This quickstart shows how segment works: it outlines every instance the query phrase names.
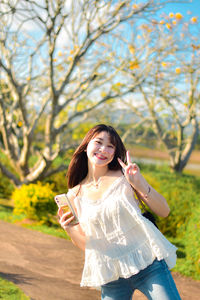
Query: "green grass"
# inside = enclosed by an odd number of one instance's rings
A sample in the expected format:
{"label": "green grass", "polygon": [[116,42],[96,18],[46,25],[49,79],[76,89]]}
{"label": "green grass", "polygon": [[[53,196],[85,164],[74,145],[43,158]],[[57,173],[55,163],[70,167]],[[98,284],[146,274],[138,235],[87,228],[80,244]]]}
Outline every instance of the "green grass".
{"label": "green grass", "polygon": [[29,300],[30,298],[23,293],[19,288],[12,283],[0,277],[0,299],[5,300]]}

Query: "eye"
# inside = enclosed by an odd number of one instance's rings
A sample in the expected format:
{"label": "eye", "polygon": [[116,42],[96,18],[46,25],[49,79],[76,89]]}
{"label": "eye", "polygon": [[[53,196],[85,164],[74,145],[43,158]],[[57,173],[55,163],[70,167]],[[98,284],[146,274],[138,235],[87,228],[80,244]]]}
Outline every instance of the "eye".
{"label": "eye", "polygon": [[109,148],[114,148],[114,146],[112,145],[108,145]]}
{"label": "eye", "polygon": [[102,143],[98,140],[94,141],[98,144],[100,144]]}

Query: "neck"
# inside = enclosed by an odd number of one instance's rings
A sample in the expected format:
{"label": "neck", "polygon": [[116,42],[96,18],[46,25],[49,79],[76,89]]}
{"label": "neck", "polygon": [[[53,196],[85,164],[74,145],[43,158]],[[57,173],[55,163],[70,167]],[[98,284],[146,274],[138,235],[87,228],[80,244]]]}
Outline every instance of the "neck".
{"label": "neck", "polygon": [[107,174],[109,171],[108,167],[103,168],[101,167],[99,168],[88,168],[88,172],[87,179],[88,182],[98,182],[99,179]]}

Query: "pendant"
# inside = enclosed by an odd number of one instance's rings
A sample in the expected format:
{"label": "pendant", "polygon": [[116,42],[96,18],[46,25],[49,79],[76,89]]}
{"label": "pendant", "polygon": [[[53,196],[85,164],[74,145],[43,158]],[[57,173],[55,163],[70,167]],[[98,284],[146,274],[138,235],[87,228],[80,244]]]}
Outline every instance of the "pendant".
{"label": "pendant", "polygon": [[101,176],[96,183],[92,182],[91,184],[97,189],[99,188],[99,183],[100,185]]}
{"label": "pendant", "polygon": [[98,181],[97,183],[92,183],[93,186],[97,189],[98,189],[99,185]]}

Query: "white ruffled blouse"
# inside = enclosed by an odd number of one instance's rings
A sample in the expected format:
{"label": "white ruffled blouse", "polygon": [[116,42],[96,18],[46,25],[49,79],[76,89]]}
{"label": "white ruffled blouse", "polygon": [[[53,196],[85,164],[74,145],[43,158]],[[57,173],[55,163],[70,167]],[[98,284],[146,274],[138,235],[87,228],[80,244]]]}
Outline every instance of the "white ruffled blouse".
{"label": "white ruffled blouse", "polygon": [[87,286],[99,289],[101,285],[105,284],[111,281],[116,280],[120,277],[127,278],[137,273],[152,263],[156,258],[160,260],[164,259],[170,269],[176,264],[176,252],[177,248],[168,241],[163,235],[149,220],[142,216],[141,212],[136,199],[134,197],[132,188],[123,175],[116,179],[100,200],[94,201],[86,199],[82,196],[77,196],[74,201],[78,214],[78,218],[86,236],[85,262],[80,286]]}

